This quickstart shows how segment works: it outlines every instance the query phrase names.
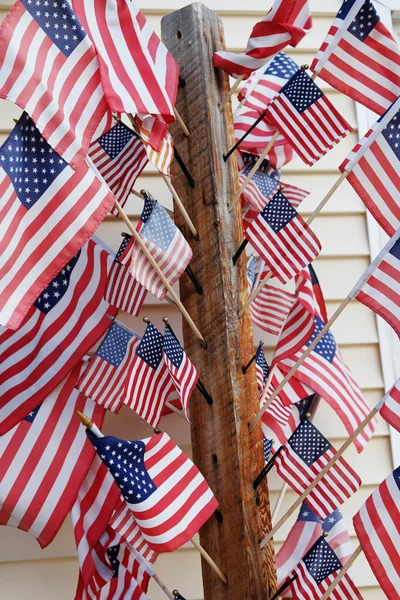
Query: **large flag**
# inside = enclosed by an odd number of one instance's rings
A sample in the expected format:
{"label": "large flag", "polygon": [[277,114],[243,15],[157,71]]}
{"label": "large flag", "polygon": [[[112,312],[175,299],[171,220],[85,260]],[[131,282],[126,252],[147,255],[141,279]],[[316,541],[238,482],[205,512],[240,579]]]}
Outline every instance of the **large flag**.
{"label": "large flag", "polygon": [[278,191],[256,218],[244,232],[245,236],[273,273],[282,283],[286,283],[319,255],[321,248],[319,240],[286,198],[282,192]]}
{"label": "large flag", "polygon": [[41,135],[28,115],[24,113],[5,142],[0,149],[0,287],[0,324],[11,329],[17,329],[35,300],[58,272],[67,264],[94,232],[114,202],[114,198],[107,188],[84,163],[76,171],[56,154]]}
{"label": "large flag", "polygon": [[382,399],[377,406],[380,411],[381,416],[393,427],[400,432],[400,380],[399,378],[389,391]]}
{"label": "large flag", "polygon": [[118,413],[124,402],[126,395],[126,379],[140,341],[140,336],[130,330],[116,320],[110,326],[104,338],[94,354],[90,359],[78,382],[77,387],[84,394],[111,412]]}
{"label": "large flag", "polygon": [[370,496],[353,519],[353,523],[362,548],[372,570],[385,594],[389,600],[400,600],[400,555],[399,551],[400,513],[399,509],[400,501],[400,467],[397,467],[389,476]]}
{"label": "large flag", "polygon": [[382,114],[400,94],[400,50],[397,42],[381,21],[371,0],[345,0],[340,8],[324,42],[310,68],[332,86],[378,114]]}
{"label": "large flag", "polygon": [[280,131],[305,163],[311,166],[353,130],[316,84],[303,69],[299,69],[285,85],[277,96],[271,101],[266,110],[266,119]]}
{"label": "large flag", "polygon": [[199,378],[196,369],[175,337],[167,325],[164,334],[162,353],[165,363],[174,384],[179,397],[187,419],[189,420],[189,404],[191,396]]}
{"label": "large flag", "polygon": [[125,234],[123,239],[114,259],[109,275],[105,292],[104,297],[111,305],[134,316],[138,316],[142,307],[148,291],[132,276],[129,270],[129,256],[133,245],[133,241],[130,235]]}
{"label": "large flag", "polygon": [[[300,424],[284,446],[282,451],[277,455],[275,463],[278,474],[300,495],[304,492],[335,454],[336,450],[313,424],[305,418]],[[322,520],[327,517],[358,490],[361,484],[360,478],[345,460],[341,456],[307,496],[307,502]]]}
{"label": "large flag", "polygon": [[[292,572],[290,577],[297,576],[292,584],[293,594],[295,598],[306,598],[309,600],[320,600],[341,570],[343,566],[336,554],[325,539],[321,537],[310,549]],[[363,600],[361,595],[349,575],[346,573],[336,587],[330,596],[334,600]]]}
{"label": "large flag", "polygon": [[13,101],[28,113],[45,139],[58,154],[75,168],[83,161],[94,133],[107,109],[107,102],[101,85],[99,65],[94,46],[67,1],[54,4],[47,10],[31,0],[18,0],[5,18],[0,34],[0,97]]}
{"label": "large flag", "polygon": [[[88,155],[121,206],[124,206],[137,178],[148,162],[146,149],[140,137],[120,121],[119,121],[92,143],[89,148]],[[120,215],[118,210],[114,207],[109,211],[116,216]]]}
{"label": "large flag", "polygon": [[[192,255],[191,249],[180,231],[175,225],[164,208],[158,202],[146,197],[141,219],[140,236],[151,254],[168,281],[172,285],[178,280],[190,262]],[[130,270],[135,279],[154,295],[162,300],[168,291],[161,279],[137,243],[133,245]]]}
{"label": "large flag", "polygon": [[110,319],[116,316],[117,310],[109,305],[103,298],[105,288],[112,261],[112,257],[106,249],[91,239],[53,280],[38,298],[29,311],[21,327],[16,331],[4,330],[0,331],[0,436],[19,422],[51,393],[107,330],[110,324]]}
{"label": "large flag", "polygon": [[400,147],[398,140],[400,139],[400,99],[397,99],[391,106],[379,119],[354,148],[339,168],[341,172],[346,174],[348,180],[373,216],[389,236],[393,235],[400,226],[400,177],[399,173]]}
{"label": "large flag", "polygon": [[[87,434],[103,461],[114,477],[145,539],[153,550],[160,552],[171,552],[190,540],[216,509],[218,504],[206,482],[196,467],[172,441],[166,433],[156,434],[144,440],[126,441],[110,436],[98,438],[88,429]],[[125,465],[114,458],[114,452],[122,455],[126,449],[129,462]],[[121,472],[127,481],[120,477]]]}
{"label": "large flag", "polygon": [[90,418],[102,423],[104,415],[104,409],[98,406],[75,389],[81,366],[79,363],[61,384],[39,404],[36,402],[35,407],[29,415],[9,431],[0,437],[0,525],[11,525],[29,533],[35,537],[42,548],[50,544],[59,530],[73,504],[94,455],[92,449],[85,438],[85,434],[76,416],[76,410],[84,412]]}
{"label": "large flag", "polygon": [[243,88],[239,92],[238,97],[241,102],[245,98],[244,106],[255,110],[261,113],[269,103],[277,94],[286,82],[299,68],[295,61],[281,51],[265,66],[263,66],[252,74]]}
{"label": "large flag", "polygon": [[167,123],[174,121],[173,109],[176,99],[179,70],[176,62],[149,24],[134,0],[73,0],[74,9],[95,45],[99,59],[102,83],[107,99],[113,111],[129,113],[144,113],[163,117]]}
{"label": "large flag", "polygon": [[224,51],[215,52],[213,59],[214,66],[222,68],[232,76],[249,75],[264,65],[271,58],[288,45],[296,46],[312,27],[312,20],[308,0],[275,0],[272,7],[264,18],[253,27],[245,52],[240,54]]}
{"label": "large flag", "polygon": [[[349,435],[351,435],[370,413],[370,408],[359,387],[348,368],[344,363],[332,333],[328,331],[296,371],[295,377],[305,384],[309,386],[324,399],[328,402],[344,424]],[[323,328],[326,323],[316,314],[314,332],[305,345],[297,352],[279,362],[280,368],[286,375]],[[360,453],[365,446],[375,430],[376,421],[374,418],[356,438],[354,444]]]}
{"label": "large flag", "polygon": [[399,337],[400,335],[400,228],[363,274],[350,293],[349,297],[354,298],[374,311],[390,324]]}
{"label": "large flag", "polygon": [[152,426],[157,427],[161,418],[164,406],[168,397],[175,389],[175,385],[163,357],[163,346],[164,340],[162,335],[153,324],[149,323],[140,342],[136,347],[125,380],[125,387],[124,402],[142,418]]}

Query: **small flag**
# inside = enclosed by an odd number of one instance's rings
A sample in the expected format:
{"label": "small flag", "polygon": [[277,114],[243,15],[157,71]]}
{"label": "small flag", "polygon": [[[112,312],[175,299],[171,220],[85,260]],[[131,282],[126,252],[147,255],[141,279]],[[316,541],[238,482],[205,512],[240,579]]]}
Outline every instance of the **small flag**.
{"label": "small flag", "polygon": [[125,382],[125,397],[124,402],[142,418],[153,427],[157,427],[161,418],[164,406],[169,394],[174,391],[175,385],[163,358],[163,337],[154,325],[149,323],[140,342],[135,348],[134,355],[129,368]]}
{"label": "small flag", "polygon": [[[267,174],[262,170],[258,169],[242,193],[243,197],[255,208],[260,212],[279,189],[280,183],[279,179]],[[239,183],[242,184],[246,179],[254,165],[250,164],[239,173]]]}
{"label": "small flag", "polygon": [[281,51],[265,66],[252,73],[246,84],[239,92],[238,97],[240,101],[246,99],[244,106],[255,110],[261,113],[269,103],[279,92],[282,87],[299,68],[295,61]]}
{"label": "small flag", "polygon": [[[240,144],[239,151],[246,154],[252,152],[253,160],[258,158],[272,139],[276,132],[276,128],[273,127],[263,119]],[[294,151],[283,135],[279,135],[265,158],[273,169],[280,169],[294,158]],[[248,130],[259,116],[256,111],[247,111],[235,118],[234,127],[235,139],[236,143]]]}
{"label": "small flag", "polygon": [[176,99],[179,70],[177,63],[153,30],[135,1],[123,2],[116,0],[73,0],[73,4],[78,16],[94,43],[100,63],[102,83],[107,100],[113,111],[119,113],[146,113],[163,117],[167,123],[174,121],[173,109]]}
{"label": "small flag", "polygon": [[[188,265],[192,257],[192,251],[182,234],[173,222],[164,208],[156,201],[146,198],[141,217],[142,225],[140,231],[140,236],[151,254],[168,281],[172,285],[178,280]],[[139,282],[149,291],[159,299],[163,299],[167,292],[166,287],[139,246],[136,242],[133,247],[130,271],[133,276]]]}
{"label": "small flag", "polygon": [[162,175],[170,177],[170,166],[174,156],[174,142],[166,127],[165,123],[153,116],[147,115],[141,117],[137,114],[136,119],[142,140],[146,150],[149,161],[155,166]]}
{"label": "small flag", "polygon": [[256,378],[258,387],[260,392],[262,391],[267,380],[270,368],[265,358],[264,352],[262,346],[259,346],[256,353],[255,366],[256,364]]}
{"label": "small flag", "polygon": [[[284,446],[282,451],[277,456],[275,462],[277,473],[300,495],[312,484],[316,477],[335,454],[336,450],[313,424],[307,419],[300,424]],[[361,484],[360,478],[345,460],[341,456],[307,496],[307,502],[321,520],[327,517],[358,490]]]}
{"label": "small flag", "polygon": [[278,191],[244,233],[246,238],[262,258],[274,274],[282,283],[286,283],[319,255],[321,248],[319,240],[286,198],[282,192]]}
{"label": "small flag", "polygon": [[[118,202],[123,207],[137,179],[148,162],[147,153],[141,138],[125,125],[120,120],[90,145],[88,155],[96,167]],[[110,211],[114,216],[119,216],[118,210],[113,206]]]}
{"label": "small flag", "polygon": [[380,411],[381,416],[393,427],[398,431],[400,431],[400,379],[396,381],[396,382],[385,396],[381,400],[377,407]]}
{"label": "small flag", "polygon": [[133,358],[141,338],[116,320],[110,326],[104,338],[94,354],[89,360],[83,373],[76,387],[84,394],[111,412],[118,413],[124,402],[126,391],[126,381]]}
{"label": "small flag", "polygon": [[400,337],[400,229],[389,241],[383,249],[363,274],[348,296],[357,300],[368,307],[387,321]]}
{"label": "small flag", "polygon": [[112,262],[112,257],[104,246],[91,239],[48,285],[32,306],[18,331],[0,330],[0,353],[4,357],[0,363],[0,395],[2,400],[0,410],[0,436],[18,423],[50,394],[63,380],[71,370],[104,334],[110,325],[110,319],[116,316],[117,310],[109,305],[103,298],[108,276]]}
{"label": "small flag", "polygon": [[271,453],[272,445],[272,440],[268,439],[265,437],[263,437],[263,444],[264,458],[266,465],[269,462]]}
{"label": "small flag", "polygon": [[0,212],[1,216],[0,235],[0,323],[11,329],[18,329],[32,304],[54,277],[73,257],[90,237],[101,222],[114,202],[114,198],[108,189],[84,163],[76,171],[56,154],[39,132],[27,113],[23,114],[0,149]]}
{"label": "small flag", "polygon": [[129,259],[134,242],[130,236],[126,234],[118,250],[113,262],[108,279],[104,297],[111,305],[134,316],[138,316],[142,307],[148,291],[132,276],[129,270]]}
{"label": "small flag", "polygon": [[[93,135],[107,110],[107,102],[101,85],[99,65],[95,48],[70,6],[68,2],[52,4],[50,11],[29,0],[17,0],[7,16],[0,33],[0,97],[12,101],[29,114],[37,128],[53,149],[75,169],[79,166],[86,155]],[[86,191],[79,188],[83,198]]]}
{"label": "small flag", "polygon": [[345,0],[336,16],[327,36],[311,66],[311,70],[332,86],[373,111],[381,115],[400,94],[400,52],[397,42],[381,21],[371,0]]}
{"label": "small flag", "polygon": [[[301,422],[305,419],[307,414],[313,414],[318,406],[319,400],[319,396],[313,393],[300,399],[298,394],[297,400],[293,404],[292,400],[295,400],[294,389],[290,390],[290,380],[285,388],[289,386],[288,392],[292,403],[286,402],[287,407],[291,410],[285,423],[280,423],[276,418],[275,402],[278,400],[280,406],[284,406],[282,402],[278,398],[273,401],[274,406],[270,407],[264,413],[262,419],[262,429],[265,436],[275,438],[281,445],[285,444],[291,435],[296,429]],[[283,378],[283,374],[279,376]]]}
{"label": "small flag", "polygon": [[[160,552],[171,552],[190,540],[216,509],[218,504],[206,482],[196,467],[181,451],[165,433],[157,434],[144,440],[126,441],[110,436],[97,438],[87,429],[87,435],[116,481],[145,539],[153,550]],[[127,462],[125,466],[122,457],[126,448]],[[169,507],[166,512],[166,500]]]}
{"label": "small flag", "polygon": [[94,455],[76,416],[76,410],[80,411],[101,424],[104,417],[104,409],[74,389],[82,366],[78,363],[62,383],[43,400],[38,410],[33,410],[30,415],[0,437],[0,525],[10,525],[27,532],[36,538],[43,549],[50,544],[59,530],[71,509]]}
{"label": "small flag", "polygon": [[[324,538],[320,538],[305,555],[296,568],[292,571],[291,576],[297,575],[297,578],[293,581],[292,586],[295,597],[302,598],[307,598],[311,600],[320,600],[340,571],[343,566],[335,553]],[[331,596],[336,599],[357,600],[363,600],[350,576],[346,573],[336,587]]]}
{"label": "small flag", "polygon": [[312,28],[312,19],[308,0],[275,0],[272,7],[264,18],[255,25],[249,38],[245,52],[240,54],[224,51],[215,52],[213,59],[214,66],[221,68],[233,76],[248,75],[265,65],[268,60],[289,45],[295,47]]}
{"label": "small flag", "polygon": [[400,566],[399,545],[398,541],[400,528],[400,514],[399,510],[400,494],[400,467],[398,467],[380,485],[367,500],[353,519],[354,528],[366,558],[383,591],[389,600],[398,600],[400,596]]}
{"label": "small flag", "polygon": [[340,171],[346,174],[348,180],[372,215],[389,236],[394,235],[400,224],[400,177],[399,172],[400,150],[400,118],[399,114],[400,106],[400,99],[397,99],[373,126],[354,148],[347,158],[339,167]]}
{"label": "small flag", "polygon": [[189,420],[189,404],[192,393],[198,381],[198,374],[193,364],[189,359],[179,343],[167,325],[166,325],[164,335],[162,352],[165,364],[170,374],[182,404],[187,420]]}
{"label": "small flag", "polygon": [[307,74],[304,70],[299,69],[295,75],[287,82],[278,95],[271,102],[266,110],[266,120],[276,127],[285,137],[303,161],[310,166],[314,164],[352,130],[351,126],[345,121],[341,115],[311,78]]}

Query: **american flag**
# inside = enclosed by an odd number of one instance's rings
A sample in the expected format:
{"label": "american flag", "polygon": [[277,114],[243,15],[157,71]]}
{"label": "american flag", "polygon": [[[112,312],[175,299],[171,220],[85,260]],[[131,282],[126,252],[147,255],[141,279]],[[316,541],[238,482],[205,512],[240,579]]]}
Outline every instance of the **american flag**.
{"label": "american flag", "polygon": [[[157,434],[144,440],[126,441],[110,436],[98,438],[87,429],[87,434],[103,461],[114,477],[145,539],[154,551],[171,552],[178,548],[191,539],[217,508],[218,504],[205,480],[193,463],[181,451],[165,433]],[[126,448],[127,462],[125,466],[122,457]],[[165,511],[168,504],[169,510]]]}
{"label": "american flag", "polygon": [[266,465],[269,462],[272,448],[272,440],[268,439],[265,437],[263,437],[263,446],[264,458]]}
{"label": "american flag", "polygon": [[399,548],[400,514],[399,510],[400,490],[400,467],[398,467],[380,485],[367,500],[353,519],[354,527],[361,546],[371,568],[387,598],[391,600],[398,600],[400,596],[400,571]]}
{"label": "american flag", "polygon": [[129,271],[129,262],[127,258],[130,254],[134,242],[130,236],[125,234],[124,238],[118,250],[113,262],[108,279],[104,297],[111,305],[134,316],[138,316],[142,307],[148,291],[133,277]]}
{"label": "american flag", "polygon": [[142,418],[152,426],[157,427],[161,418],[165,403],[170,393],[176,388],[163,358],[163,336],[152,323],[149,323],[141,340],[135,349],[125,381],[125,389],[124,402]]}
{"label": "american flag", "polygon": [[258,387],[261,392],[268,377],[269,372],[270,368],[265,358],[264,352],[262,346],[260,345],[257,350],[256,355],[255,361],[256,371],[256,378]]}
{"label": "american flag", "polygon": [[371,309],[389,323],[396,333],[400,336],[400,229],[389,241],[383,249],[363,274],[348,296],[357,300]]}
{"label": "american flag", "polygon": [[67,1],[49,6],[48,0],[17,0],[4,22],[0,36],[0,97],[10,100],[26,111],[31,117],[38,129],[54,150],[75,169],[83,161],[94,133],[107,109],[107,102],[101,85],[99,65],[94,46]]}
{"label": "american flag", "polygon": [[177,63],[153,30],[135,1],[103,0],[73,0],[73,6],[84,27],[89,34],[96,48],[101,68],[102,84],[108,101],[113,111],[119,113],[147,113],[161,116],[168,122],[174,121],[173,109],[176,99],[179,70]]}
{"label": "american flag", "polygon": [[[90,145],[88,154],[104,180],[121,206],[124,206],[137,178],[148,162],[146,149],[140,137],[124,124],[119,121]],[[120,212],[113,206],[110,211],[114,216],[118,216]]]}
{"label": "american flag", "polygon": [[189,359],[179,343],[167,325],[166,325],[163,343],[163,347],[162,351],[165,364],[171,376],[180,399],[187,419],[189,420],[189,404],[192,393],[198,381],[198,374],[193,364]]}
{"label": "american flag", "polygon": [[[112,516],[110,523],[110,528],[118,534],[124,542],[135,548],[142,556],[152,563],[154,563],[158,557],[158,553],[151,549],[149,545],[144,538],[142,533],[135,519],[131,510],[125,501],[126,500],[122,500]],[[109,476],[113,479],[111,475]]]}
{"label": "american flag", "polygon": [[165,124],[155,117],[147,115],[141,117],[137,114],[136,120],[144,146],[146,150],[149,161],[155,166],[162,175],[170,176],[170,166],[174,156],[174,141],[168,130],[164,130]]}
{"label": "american flag", "polygon": [[93,457],[92,449],[85,439],[85,434],[76,417],[76,411],[84,411],[87,416],[103,423],[104,409],[98,406],[75,389],[81,366],[79,363],[69,374],[67,378],[38,405],[36,400],[35,409],[26,418],[0,437],[0,525],[11,525],[29,533],[36,538],[42,548],[50,544],[59,530],[74,502]]}
{"label": "american flag", "polygon": [[232,52],[220,51],[215,53],[213,59],[214,66],[222,68],[231,75],[235,76],[243,74],[249,75],[264,65],[271,58],[288,45],[296,46],[312,27],[312,20],[308,0],[275,0],[270,10],[262,20],[255,25],[249,38],[245,52],[238,54]]}
{"label": "american flag", "polygon": [[[275,172],[269,175],[262,169],[258,169],[249,182],[242,193],[243,198],[255,208],[259,211],[261,211],[276,191],[282,186],[286,198],[294,208],[298,207],[304,198],[308,196],[309,192],[293,185],[285,183],[280,181]],[[239,183],[243,184],[253,165],[251,164],[239,173]]]}
{"label": "american flag", "polygon": [[[343,566],[341,562],[326,540],[321,537],[311,548],[306,554],[291,574],[291,576],[298,575],[292,584],[294,596],[300,598],[306,598],[310,600],[320,600],[340,571]],[[349,575],[346,573],[330,595],[331,600],[363,600],[361,595]]]}
{"label": "american flag", "polygon": [[315,163],[352,130],[351,126],[346,122],[338,111],[304,70],[299,69],[295,75],[287,82],[280,92],[271,102],[266,110],[266,119],[280,131],[305,163],[311,166]]}
{"label": "american flag", "polygon": [[[277,129],[264,120],[261,120],[257,125],[240,144],[240,150],[255,150],[266,147],[270,141],[274,136]],[[238,142],[260,116],[258,112],[254,110],[246,110],[235,117],[234,126],[235,142]],[[285,139],[281,134],[275,143],[281,144],[287,144]]]}
{"label": "american flag", "polygon": [[[327,401],[342,421],[350,436],[370,413],[370,408],[359,387],[348,368],[344,363],[332,333],[328,331],[299,368],[296,372],[296,379],[309,386],[325,400]],[[326,324],[316,314],[314,332],[307,343],[299,351],[279,362],[280,369],[287,374]],[[361,452],[374,432],[376,421],[372,420],[357,437],[354,442],[357,449]]]}
{"label": "american flag", "polygon": [[[337,452],[321,433],[309,420],[305,419],[287,441],[282,450],[276,458],[275,463],[278,474],[300,495],[312,484],[316,477]],[[361,480],[355,472],[341,456],[307,496],[307,502],[321,520],[327,517],[358,490],[361,484]]]}
{"label": "american flag", "polygon": [[319,240],[286,198],[282,192],[278,191],[244,233],[246,237],[274,274],[282,283],[286,283],[317,257],[321,249]]}
{"label": "american flag", "polygon": [[339,167],[340,171],[347,174],[347,179],[373,216],[388,235],[392,236],[398,228],[400,223],[400,177],[399,172],[400,150],[400,99],[398,99],[374,125],[354,148],[347,158]]}
{"label": "american flag", "polygon": [[[182,234],[173,222],[166,211],[158,202],[146,197],[141,217],[142,226],[139,234],[149,251],[171,285],[177,281],[188,265],[192,256],[192,251]],[[131,275],[149,291],[159,299],[163,299],[167,292],[166,287],[136,242],[133,247],[130,269]]]}
{"label": "american flag", "polygon": [[[275,400],[279,401],[278,407],[284,405],[278,398],[273,401],[273,406],[265,411],[262,418],[262,428],[263,432],[266,437],[271,437],[279,441],[280,444],[285,444],[288,439],[298,426],[306,417],[307,413],[314,414],[319,402],[319,398],[316,394],[312,393],[308,396],[303,396],[302,400],[297,395],[297,400],[295,400],[294,392],[291,391],[290,396],[296,401],[289,406],[290,402],[286,402],[288,409],[288,417],[285,423],[281,423],[276,418]],[[280,380],[284,379],[282,373],[280,373]]]}
{"label": "american flag", "polygon": [[332,86],[378,114],[382,114],[400,94],[400,50],[396,41],[384,25],[370,0],[345,0],[336,16],[327,36],[310,68]]}
{"label": "american flag", "polygon": [[111,412],[118,413],[124,402],[127,374],[140,341],[140,337],[115,320],[111,325],[94,355],[90,359],[77,385],[79,390],[98,404]]}
{"label": "american flag", "polygon": [[0,279],[1,283],[0,304],[0,323],[10,329],[17,329],[35,300],[58,271],[62,269],[90,237],[107,213],[114,200],[107,187],[99,181],[85,163],[75,170],[56,154],[41,135],[28,115],[24,113],[0,149],[0,193],[2,198],[0,212]]}
{"label": "american flag", "polygon": [[381,416],[393,427],[400,432],[400,380],[399,378],[386,395],[385,395],[377,406],[380,411]]}
{"label": "american flag", "polygon": [[51,393],[106,331],[110,324],[110,317],[116,317],[117,310],[104,301],[103,296],[112,259],[107,250],[91,239],[60,272],[37,299],[29,311],[21,327],[16,331],[4,330],[0,332],[0,394],[2,399],[0,411],[0,436],[12,428]]}
{"label": "american flag", "polygon": [[261,113],[269,103],[277,94],[286,82],[299,68],[295,61],[281,51],[265,66],[263,66],[252,74],[245,85],[238,94],[239,101],[246,100],[244,106],[255,110]]}

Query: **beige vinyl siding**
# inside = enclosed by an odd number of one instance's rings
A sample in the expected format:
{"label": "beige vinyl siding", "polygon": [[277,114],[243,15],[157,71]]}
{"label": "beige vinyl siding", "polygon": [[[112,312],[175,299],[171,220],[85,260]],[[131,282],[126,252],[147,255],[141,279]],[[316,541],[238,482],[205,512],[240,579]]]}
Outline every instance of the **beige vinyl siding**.
{"label": "beige vinyl siding", "polygon": [[[68,520],[53,543],[43,552],[31,536],[10,528],[0,528],[0,581],[2,597],[14,600],[53,600],[72,600],[77,578],[77,565],[71,528]],[[334,312],[370,261],[370,255],[365,210],[363,204],[345,181],[312,225],[321,240],[323,249],[315,267],[326,298],[329,315]],[[377,328],[374,314],[353,301],[332,329],[344,357],[372,408],[384,393]],[[355,105],[351,100],[320,82],[330,99],[355,129],[352,133],[312,168],[305,167],[299,159],[295,159],[283,170],[282,179],[309,190],[312,194],[303,203],[301,213],[308,217],[339,175],[337,168],[355,144],[357,137]],[[375,436],[361,456],[352,448],[346,454],[346,458],[359,473],[364,483],[362,489],[342,507],[355,549],[357,542],[350,520],[362,503],[392,469],[388,426],[380,419]],[[162,555],[156,564],[156,570],[171,590],[177,587],[188,600],[200,600],[202,596],[200,561],[196,551],[188,545],[171,555]],[[254,22],[265,14],[265,3],[260,0],[207,0],[206,4],[220,14],[224,22],[227,45],[230,50],[242,51]],[[311,0],[314,19],[314,29],[296,49],[290,48],[288,54],[300,64],[310,64],[332,21],[340,4],[339,0],[328,3]],[[130,411],[124,409],[119,416],[107,415],[105,432],[132,439],[148,435],[148,431]],[[334,412],[324,402],[320,407],[315,423],[335,446],[339,447],[346,437],[345,429]],[[365,600],[383,600],[384,596],[362,555],[355,563],[353,575]],[[187,4],[187,0],[148,0],[140,2],[155,30],[159,31],[162,16]],[[142,175],[136,185],[136,189],[146,188],[166,206],[172,206],[167,187],[151,166]],[[176,330],[180,332],[180,317],[172,308],[149,295],[145,313],[161,328],[163,316],[168,315]],[[188,426],[174,414],[163,421],[162,427],[184,448],[190,453],[190,435]],[[120,220],[109,217],[98,229],[98,236],[114,249],[118,247],[124,227]],[[20,110],[9,103],[1,101],[0,118],[0,140],[13,127],[12,118],[20,115]],[[267,358],[271,357],[276,338],[255,330],[255,343],[264,339]],[[271,501],[273,507],[282,484],[274,472],[270,477]],[[139,332],[144,330],[143,321],[121,314],[119,318]],[[140,214],[141,202],[131,196],[127,206],[133,220]],[[282,544],[292,524],[293,518],[276,535],[277,549]],[[164,595],[152,582],[149,597],[153,600],[165,599]],[[296,495],[290,491],[286,494],[281,514],[294,502]],[[11,2],[0,2],[0,16],[4,15]],[[209,375],[202,372],[201,377],[206,382]]]}

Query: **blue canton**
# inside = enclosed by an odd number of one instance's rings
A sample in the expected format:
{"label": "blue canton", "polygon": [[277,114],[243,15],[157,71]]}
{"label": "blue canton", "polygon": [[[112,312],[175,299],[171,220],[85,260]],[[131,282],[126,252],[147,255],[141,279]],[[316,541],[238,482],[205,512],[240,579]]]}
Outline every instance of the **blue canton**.
{"label": "blue canton", "polygon": [[157,202],[155,202],[150,218],[145,222],[140,232],[141,236],[165,251],[168,249],[174,238],[177,229],[173,222],[163,207]]}
{"label": "blue canton", "polygon": [[299,420],[302,421],[305,419],[307,414],[311,412],[312,406],[314,401],[316,397],[316,394],[312,394],[307,397],[295,403],[294,406],[298,411],[299,413]]}
{"label": "blue canton", "polygon": [[126,354],[128,345],[133,336],[132,334],[115,322],[109,328],[105,337],[96,352],[96,355],[115,367],[119,366],[123,360]]}
{"label": "blue canton", "polygon": [[326,518],[324,520],[322,524],[323,531],[329,533],[343,517],[339,509],[337,509]]}
{"label": "blue canton", "polygon": [[42,196],[68,164],[52,149],[42,136],[28,115],[24,112],[7,139],[0,149],[0,163],[9,176],[19,200],[26,209],[30,209]]}
{"label": "blue canton", "polygon": [[400,126],[399,111],[389,122],[386,126],[382,131],[382,135],[388,144],[398,160],[400,161]]}
{"label": "blue canton", "polygon": [[289,80],[281,90],[280,94],[284,94],[296,110],[301,113],[309,108],[324,95],[320,89],[304,70],[299,69],[295,75]]}
{"label": "blue canton", "polygon": [[136,137],[132,130],[121,122],[119,122],[97,140],[99,144],[112,159],[116,158],[124,149],[133,137]]}
{"label": "blue canton", "polygon": [[102,438],[98,438],[87,428],[86,433],[99,455],[101,459],[113,476],[123,496],[128,503],[133,504],[139,504],[145,501],[155,492],[157,488],[147,471],[144,460],[145,448],[145,443],[142,441],[129,441],[121,440],[112,436],[107,436]]}
{"label": "blue canton", "polygon": [[118,556],[120,549],[120,545],[116,545],[111,547],[107,549],[107,553],[109,560],[110,561],[113,574],[112,573],[112,578],[117,578],[119,573],[119,569],[120,563]]}
{"label": "blue canton", "polygon": [[141,219],[142,223],[146,223],[150,218],[152,214],[155,203],[151,198],[146,197],[144,201],[144,206],[141,215]]}
{"label": "blue canton", "polygon": [[[317,344],[313,351],[332,364],[336,354],[336,343],[332,333],[329,329],[328,331]],[[307,347],[311,345],[311,344],[319,334],[324,327],[325,327],[325,323],[316,315],[314,318],[315,327],[314,325],[314,330],[310,338],[306,344]]]}
{"label": "blue canton", "polygon": [[254,284],[256,277],[256,271],[257,257],[253,255],[249,257],[247,265],[247,276],[249,284],[252,288]]}
{"label": "blue canton", "polygon": [[330,575],[338,571],[342,568],[342,564],[333,550],[324,538],[319,539],[305,555],[302,560],[310,574],[317,584],[318,585]]}
{"label": "blue canton", "polygon": [[37,407],[26,416],[23,420],[28,422],[31,424],[32,424],[36,417],[41,406],[41,404]]}
{"label": "blue canton", "polygon": [[34,306],[39,309],[42,313],[46,314],[56,306],[64,296],[68,289],[72,273],[79,259],[81,252],[80,250],[48,285],[34,303]]}
{"label": "blue canton", "polygon": [[400,238],[397,239],[397,240],[392,246],[389,251],[389,253],[397,259],[400,260]]}
{"label": "blue canton", "polygon": [[380,18],[370,0],[366,0],[354,19],[349,26],[347,31],[359,40],[362,41],[370,34],[380,20]]}
{"label": "blue canton", "polygon": [[266,463],[268,463],[270,459],[271,450],[272,448],[272,440],[267,439],[264,435],[263,439],[263,443],[264,457]]}
{"label": "blue canton", "polygon": [[298,426],[287,442],[303,462],[309,466],[316,462],[320,457],[331,448],[331,445],[316,427],[309,420],[304,420]]}
{"label": "blue canton", "polygon": [[278,191],[260,213],[261,217],[266,221],[271,229],[276,233],[277,233],[286,226],[297,216],[297,212],[286,198],[281,191]]}
{"label": "blue canton", "polygon": [[297,521],[312,522],[321,523],[321,521],[318,517],[305,501],[303,501],[298,517]]}
{"label": "blue canton", "polygon": [[121,264],[120,259],[121,257],[124,253],[131,240],[131,236],[127,234],[125,234],[122,242],[118,250],[114,259],[114,262]]}
{"label": "blue canton", "polygon": [[289,79],[295,74],[299,67],[291,58],[284,53],[285,52],[280,51],[275,57],[266,69],[265,74],[268,75],[279,77],[283,79]]}
{"label": "blue canton", "polygon": [[[259,157],[250,153],[246,152],[243,152],[242,157],[244,164],[253,167],[258,159]],[[258,171],[264,171],[269,167],[269,163],[268,159],[264,159],[259,167]],[[277,171],[274,172],[277,173]]]}
{"label": "blue canton", "polygon": [[149,365],[149,366],[155,370],[157,369],[162,359],[163,335],[150,323],[149,323],[136,351],[136,355]]}
{"label": "blue canton", "polygon": [[75,49],[86,36],[86,32],[73,12],[68,2],[60,0],[56,1],[50,0],[21,0],[24,6],[45,33],[65,56],[70,56]]}
{"label": "blue canton", "polygon": [[265,356],[263,350],[261,346],[258,347],[256,354],[256,364],[261,370],[263,374],[263,379],[264,383],[265,383],[268,377],[269,372],[270,368],[265,358]]}
{"label": "blue canton", "polygon": [[184,353],[182,348],[179,343],[171,332],[167,326],[165,332],[163,344],[163,349],[167,357],[171,362],[178,370],[183,361],[184,357]]}
{"label": "blue canton", "polygon": [[348,14],[352,8],[355,2],[359,1],[357,0],[344,0],[341,7],[338,12],[336,16],[336,18],[341,18],[339,19],[345,20]]}
{"label": "blue canton", "polygon": [[395,483],[399,489],[400,492],[400,466],[393,471],[393,476]]}
{"label": "blue canton", "polygon": [[[265,199],[267,201],[273,192],[278,188],[279,184],[279,180],[272,176],[268,175],[262,170],[257,170],[252,179],[252,183],[256,184],[258,189]],[[252,165],[249,165],[242,174],[247,177],[250,172],[252,168]]]}

